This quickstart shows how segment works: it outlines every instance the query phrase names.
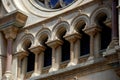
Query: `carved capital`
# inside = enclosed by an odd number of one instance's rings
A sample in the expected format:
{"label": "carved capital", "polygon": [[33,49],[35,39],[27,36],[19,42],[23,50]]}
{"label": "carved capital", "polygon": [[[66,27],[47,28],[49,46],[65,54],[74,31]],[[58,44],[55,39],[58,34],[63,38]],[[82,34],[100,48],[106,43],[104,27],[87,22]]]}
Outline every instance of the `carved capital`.
{"label": "carved capital", "polygon": [[15,39],[18,31],[18,28],[20,28],[24,26],[26,22],[27,18],[27,16],[22,13],[18,11],[13,11],[15,12],[10,13],[7,15],[1,18],[0,19],[0,31],[4,31],[3,32],[5,35],[6,39],[11,38],[11,39]]}
{"label": "carved capital", "polygon": [[26,51],[20,51],[22,52],[18,52],[16,56],[20,59],[20,60],[27,56],[28,56],[28,52]]}
{"label": "carved capital", "polygon": [[76,40],[81,38],[81,35],[78,33],[74,33],[66,36],[63,37],[70,42],[75,42]]}
{"label": "carved capital", "polygon": [[83,31],[86,31],[84,32],[91,36],[91,35],[95,36],[93,35],[98,34],[96,33],[102,30],[98,27],[91,27],[83,30]]}
{"label": "carved capital", "polygon": [[15,39],[18,31],[18,28],[16,27],[11,26],[9,27],[4,29],[3,32],[5,34],[5,38],[8,39]]}
{"label": "carved capital", "polygon": [[33,52],[35,54],[39,54],[46,49],[45,48],[44,46],[36,46],[38,47],[29,48],[31,52]]}
{"label": "carved capital", "polygon": [[55,48],[63,44],[63,41],[56,39],[56,40],[45,43],[52,48]]}

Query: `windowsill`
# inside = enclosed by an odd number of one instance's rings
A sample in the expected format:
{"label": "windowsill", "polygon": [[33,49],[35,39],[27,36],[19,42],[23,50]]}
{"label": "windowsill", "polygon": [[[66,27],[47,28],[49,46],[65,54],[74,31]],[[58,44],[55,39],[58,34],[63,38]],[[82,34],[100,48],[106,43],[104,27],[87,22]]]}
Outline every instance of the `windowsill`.
{"label": "windowsill", "polygon": [[[80,68],[91,65],[91,64],[86,64],[86,62],[80,64],[78,64],[75,66],[68,67],[61,69],[60,69],[57,71],[51,72],[46,74],[42,74],[38,76],[30,78],[29,80],[36,80],[41,79],[52,76],[53,75],[61,74],[72,70]],[[97,63],[103,61],[103,59],[98,59],[100,60],[96,61],[93,63],[92,64]],[[83,57],[87,56],[88,58],[88,55],[86,55]]]}

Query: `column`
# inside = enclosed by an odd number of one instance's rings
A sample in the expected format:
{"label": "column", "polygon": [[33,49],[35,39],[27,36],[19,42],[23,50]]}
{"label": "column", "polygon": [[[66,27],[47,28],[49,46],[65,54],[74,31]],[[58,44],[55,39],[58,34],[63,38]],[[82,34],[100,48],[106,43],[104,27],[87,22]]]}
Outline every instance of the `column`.
{"label": "column", "polygon": [[[73,34],[65,36],[65,39],[69,41],[70,43],[70,61],[67,66],[67,67],[77,65],[78,61],[78,58],[80,57],[76,57],[80,54],[78,53],[79,51],[80,50],[76,51],[75,47],[76,49],[76,43],[75,45],[76,42],[79,43],[78,40],[79,38],[80,40],[80,34],[76,33]],[[79,46],[81,45],[77,44],[78,48],[80,47]]]}
{"label": "column", "polygon": [[120,45],[120,26],[119,28],[120,24],[120,21],[119,23],[120,19],[120,0],[118,0],[118,4],[119,2],[118,7],[118,18],[119,16],[118,23],[119,24],[118,26],[119,30],[118,28],[119,36],[119,47]]}
{"label": "column", "polygon": [[80,39],[77,39],[75,43],[74,49],[75,55],[75,59],[74,60],[76,64],[79,62],[80,52]]}
{"label": "column", "polygon": [[87,33],[90,37],[90,58],[89,56],[88,60],[93,60],[100,55],[98,54],[100,53],[95,53],[96,49],[95,51],[95,46],[99,48],[99,45],[95,45],[95,38],[99,32],[100,30],[100,28],[98,27],[92,27],[84,30],[86,34]]}
{"label": "column", "polygon": [[11,69],[12,65],[12,57],[13,49],[12,51],[13,43],[14,38],[15,39],[19,28],[21,28],[25,25],[27,18],[27,16],[22,13],[18,11],[14,11],[13,13],[9,13],[5,16],[1,18],[0,19],[0,26],[1,24],[0,31],[2,31],[3,32],[7,41],[7,47],[6,62],[6,69],[4,75],[2,79],[5,80],[12,80],[12,73]]}
{"label": "column", "polygon": [[[42,53],[45,50],[45,47],[42,46],[37,46],[37,47],[30,48],[31,52],[33,52],[35,54],[35,64],[34,64],[34,71],[31,77],[40,75],[41,71],[42,71],[42,68],[43,67],[41,63],[43,63],[43,60],[41,60],[41,61],[38,59],[41,58],[41,55]],[[40,63],[41,65],[39,65]],[[39,56],[40,55],[40,56]],[[40,62],[39,61],[40,61]],[[39,68],[40,67],[40,68]]]}
{"label": "column", "polygon": [[24,51],[17,53],[18,61],[18,74],[17,75],[18,79],[16,80],[23,80],[21,79],[21,75],[22,73],[21,74],[22,70],[22,61],[27,55],[28,57],[28,53],[26,52],[22,52]]}
{"label": "column", "polygon": [[118,4],[118,0],[112,0],[112,40],[118,40],[118,7],[117,9]]}
{"label": "column", "polygon": [[12,60],[13,48],[12,50],[13,45],[13,41],[16,37],[18,29],[19,28],[16,28],[12,26],[10,26],[10,27],[3,30],[3,32],[5,35],[5,37],[7,41],[7,52],[6,56],[7,54],[6,61],[6,65],[5,74],[3,78],[4,79],[8,79],[6,78],[12,79],[12,74],[11,70],[12,64]]}
{"label": "column", "polygon": [[60,40],[56,40],[49,42],[46,44],[52,48],[52,66],[49,71],[50,72],[57,71],[58,70],[60,66],[61,56],[61,46],[63,42]]}
{"label": "column", "polygon": [[22,62],[22,65],[21,68],[22,66],[21,71],[21,80],[24,80],[25,75],[27,71],[27,57],[25,57],[23,58],[21,64]]}

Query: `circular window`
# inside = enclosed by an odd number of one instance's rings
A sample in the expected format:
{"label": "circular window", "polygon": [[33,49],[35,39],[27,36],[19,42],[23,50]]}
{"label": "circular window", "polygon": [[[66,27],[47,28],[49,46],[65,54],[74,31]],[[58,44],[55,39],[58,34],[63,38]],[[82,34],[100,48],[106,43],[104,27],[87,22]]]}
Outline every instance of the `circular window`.
{"label": "circular window", "polygon": [[63,8],[70,5],[70,4],[75,2],[75,0],[36,0],[36,1],[38,4],[39,5],[46,8],[51,9],[56,9]]}

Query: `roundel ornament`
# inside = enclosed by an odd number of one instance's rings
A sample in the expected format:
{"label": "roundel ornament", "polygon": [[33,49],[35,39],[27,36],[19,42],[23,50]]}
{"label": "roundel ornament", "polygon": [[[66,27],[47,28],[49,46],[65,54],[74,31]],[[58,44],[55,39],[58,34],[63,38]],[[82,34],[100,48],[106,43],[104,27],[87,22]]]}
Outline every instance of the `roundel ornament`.
{"label": "roundel ornament", "polygon": [[39,5],[49,9],[56,9],[63,8],[69,5],[74,2],[76,1],[74,0],[36,0],[36,1]]}

